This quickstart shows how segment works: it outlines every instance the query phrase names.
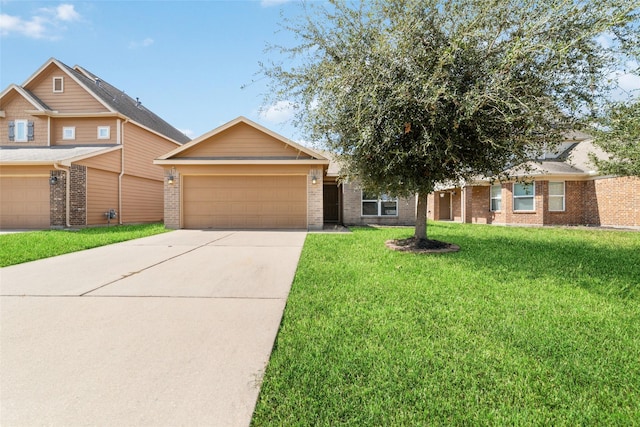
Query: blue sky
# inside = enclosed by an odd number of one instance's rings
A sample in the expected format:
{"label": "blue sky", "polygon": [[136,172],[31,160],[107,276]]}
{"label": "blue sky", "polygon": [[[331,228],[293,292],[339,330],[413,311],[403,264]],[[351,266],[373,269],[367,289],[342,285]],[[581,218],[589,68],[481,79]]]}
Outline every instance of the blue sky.
{"label": "blue sky", "polygon": [[266,43],[289,43],[291,35],[279,30],[282,16],[294,16],[300,12],[299,4],[285,0],[238,1],[96,1],[92,2],[0,0],[0,91],[12,83],[21,84],[52,56],[71,66],[80,65],[132,96],[139,97],[144,105],[193,138],[241,115],[245,116],[289,138],[297,140],[301,137],[292,126],[285,123],[291,114],[289,109],[263,105],[263,95],[267,89],[265,79],[258,80],[259,62],[274,54],[265,52]]}
{"label": "blue sky", "polygon": [[[302,13],[298,0],[118,1],[50,1],[0,0],[0,91],[12,83],[21,84],[52,56],[71,66],[80,65],[132,96],[140,98],[143,104],[192,138],[196,137],[241,115],[245,116],[287,137],[300,142],[302,136],[287,121],[293,113],[286,102],[279,106],[263,105],[263,95],[267,90],[266,81],[259,76],[259,62],[273,56],[274,52],[264,52],[267,43],[295,45],[292,35],[279,27],[284,17],[293,17]],[[626,95],[640,91],[640,76],[619,72],[612,76],[617,78]],[[600,42],[609,43],[605,34]]]}

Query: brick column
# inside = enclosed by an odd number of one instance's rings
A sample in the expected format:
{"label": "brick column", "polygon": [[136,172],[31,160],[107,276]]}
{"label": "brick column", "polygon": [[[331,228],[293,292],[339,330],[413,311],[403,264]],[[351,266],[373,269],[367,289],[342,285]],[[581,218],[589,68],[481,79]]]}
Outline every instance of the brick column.
{"label": "brick column", "polygon": [[50,226],[57,228],[66,226],[66,180],[67,174],[62,170],[50,170],[50,178],[57,178],[56,184],[50,185]]}
{"label": "brick column", "polygon": [[86,225],[87,219],[87,214],[86,210],[87,204],[87,168],[84,166],[76,165],[72,165],[69,170],[70,178],[70,225],[75,226],[82,226]]}
{"label": "brick column", "polygon": [[[169,170],[165,170],[164,179],[164,224],[166,228],[173,229],[180,229],[180,198],[181,178],[180,174],[176,171],[169,172]],[[168,177],[170,174],[175,178],[172,184],[168,183]]]}
{"label": "brick column", "polygon": [[[323,211],[323,169],[310,169],[307,178],[307,208],[308,220],[307,222],[309,230],[321,230],[324,224]],[[316,179],[316,183],[312,183],[314,176]]]}

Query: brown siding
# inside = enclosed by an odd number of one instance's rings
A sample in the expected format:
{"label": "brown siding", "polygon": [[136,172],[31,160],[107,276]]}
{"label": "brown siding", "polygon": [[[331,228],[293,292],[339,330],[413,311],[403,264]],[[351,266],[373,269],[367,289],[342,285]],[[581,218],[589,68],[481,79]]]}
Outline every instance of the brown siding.
{"label": "brown siding", "polygon": [[[22,147],[37,146],[48,146],[48,118],[39,116],[33,116],[25,113],[26,110],[35,110],[35,107],[21,96],[14,92],[7,95],[2,101],[0,105],[0,110],[5,111],[5,117],[0,119],[0,146],[18,146]],[[12,120],[26,120],[34,122],[34,141],[21,142],[9,141],[8,134],[8,123]]]}
{"label": "brown siding", "polygon": [[96,156],[77,162],[76,163],[80,165],[86,166],[91,168],[104,170],[114,172],[121,172],[121,160],[122,154],[121,150],[116,150],[102,155]]}
{"label": "brown siding", "polygon": [[[109,110],[98,101],[68,75],[52,63],[44,70],[35,79],[30,82],[26,88],[30,90],[52,110],[62,112],[105,112]],[[64,93],[53,93],[53,77],[63,77],[64,85]]]}
{"label": "brown siding", "polygon": [[120,219],[124,223],[160,222],[163,218],[163,185],[162,181],[148,179],[124,175],[122,183],[122,210]]}
{"label": "brown siding", "polygon": [[[104,213],[112,209],[118,210],[118,174],[91,168],[87,168],[87,204],[86,225],[98,225],[107,224],[107,220]],[[117,222],[117,220],[111,223]]]}
{"label": "brown siding", "polygon": [[210,175],[212,174],[227,175],[306,175],[313,166],[307,165],[177,165],[176,169],[180,174],[193,175]]}
{"label": "brown siding", "polygon": [[189,157],[198,157],[202,158],[213,157],[295,157],[307,159],[311,156],[297,150],[281,141],[268,135],[261,131],[244,123],[240,123],[197,144],[193,147],[179,154],[176,158]]}
{"label": "brown siding", "polygon": [[[116,144],[117,126],[117,120],[114,118],[53,118],[51,125],[51,145],[81,145],[94,144],[99,145]],[[97,130],[98,126],[110,126],[110,139],[98,139],[97,134]],[[75,127],[75,140],[67,140],[63,139],[63,127]]]}
{"label": "brown siding", "polygon": [[162,167],[153,164],[153,160],[170,151],[176,148],[176,145],[146,130],[139,127],[134,124],[129,123],[124,126],[123,139],[123,143],[125,159],[124,166],[126,174],[151,179],[163,180],[163,171]]}

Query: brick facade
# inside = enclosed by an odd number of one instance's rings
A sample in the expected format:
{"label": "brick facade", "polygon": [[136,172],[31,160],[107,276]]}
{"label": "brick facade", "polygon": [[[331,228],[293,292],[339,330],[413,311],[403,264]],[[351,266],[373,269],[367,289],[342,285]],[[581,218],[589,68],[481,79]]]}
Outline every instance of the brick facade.
{"label": "brick facade", "polygon": [[[453,221],[483,224],[555,225],[578,225],[640,227],[640,177],[618,177],[616,178],[599,178],[583,181],[563,181],[565,185],[565,205],[563,211],[549,211],[549,180],[535,180],[535,210],[530,212],[517,212],[513,210],[513,183],[502,183],[501,211],[491,212],[490,207],[490,185],[469,186],[462,189],[445,190],[449,193],[461,191],[461,196],[452,196]],[[440,220],[439,192],[433,192],[428,199],[428,218],[432,220]]]}
{"label": "brick facade", "polygon": [[56,184],[50,185],[50,226],[55,228],[64,227],[66,226],[66,187],[67,173],[63,170],[50,170],[50,178],[57,178]]}
{"label": "brick facade", "polygon": [[164,188],[164,223],[166,228],[173,229],[180,229],[180,200],[181,178],[180,174],[176,172],[171,173],[174,179],[173,183],[168,183],[168,178],[170,174],[169,171],[165,171]]}
{"label": "brick facade", "polygon": [[[322,179],[323,173],[323,169],[311,169],[307,177],[307,226],[309,230],[322,230],[324,221],[323,214],[323,184]],[[316,180],[315,185],[313,181],[314,176]]]}
{"label": "brick facade", "polygon": [[391,217],[384,217],[362,216],[362,201],[361,197],[362,191],[360,187],[354,183],[346,183],[342,185],[343,207],[343,223],[346,225],[367,225],[371,224],[380,225],[396,225],[411,226],[415,225],[416,217],[416,198],[398,198],[398,215]]}
{"label": "brick facade", "polygon": [[70,175],[70,216],[69,221],[71,226],[84,226],[87,222],[87,169],[85,166],[75,165],[75,164],[71,166],[69,171]]}

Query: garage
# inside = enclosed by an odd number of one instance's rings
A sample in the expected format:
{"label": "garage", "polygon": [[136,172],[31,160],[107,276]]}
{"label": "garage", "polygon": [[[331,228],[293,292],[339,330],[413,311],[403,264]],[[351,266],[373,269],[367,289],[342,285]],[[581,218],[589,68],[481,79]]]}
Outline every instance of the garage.
{"label": "garage", "polygon": [[154,160],[154,164],[162,166],[165,172],[164,191],[164,223],[167,228],[210,229],[289,229],[319,230],[323,228],[323,181],[329,162],[327,158],[315,151],[292,141],[244,117],[239,117]]}
{"label": "garage", "polygon": [[306,176],[297,176],[185,176],[183,186],[184,228],[247,229],[307,229],[307,195]]}
{"label": "garage", "polygon": [[0,178],[0,229],[33,229],[48,228],[50,224],[49,199],[49,182],[47,176],[37,177],[18,177],[4,176]]}

